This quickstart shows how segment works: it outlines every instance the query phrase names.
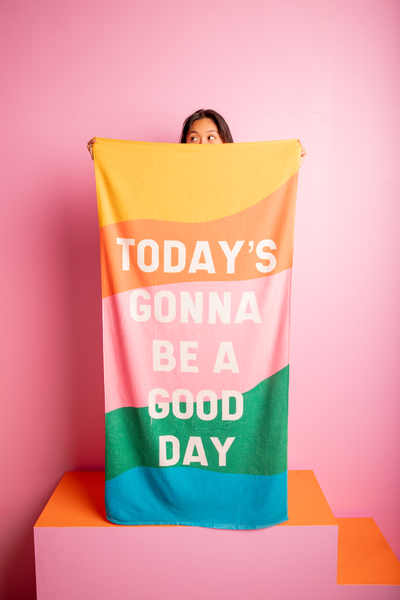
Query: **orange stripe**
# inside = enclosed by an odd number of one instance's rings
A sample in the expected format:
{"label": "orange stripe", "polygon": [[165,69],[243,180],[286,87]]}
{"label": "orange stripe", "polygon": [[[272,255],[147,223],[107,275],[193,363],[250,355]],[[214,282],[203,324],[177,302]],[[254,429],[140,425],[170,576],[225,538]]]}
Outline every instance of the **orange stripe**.
{"label": "orange stripe", "polygon": [[[267,261],[259,258],[256,253],[257,244],[262,240],[271,239],[276,243],[276,250],[270,250],[276,258],[276,267],[268,275],[275,274],[292,267],[295,204],[297,187],[297,172],[280,188],[255,205],[231,216],[203,223],[181,223],[140,219],[105,226],[100,229],[103,298],[120,292],[145,286],[198,281],[221,281],[246,280],[262,277],[266,275],[257,269],[256,263],[267,264]],[[186,246],[186,266],[181,273],[163,273],[163,254],[164,240],[178,240]],[[136,249],[139,242],[144,239],[152,239],[158,244],[160,251],[160,265],[157,270],[151,273],[144,273],[138,268],[136,260]],[[215,275],[202,270],[192,273],[188,272],[197,241],[208,241],[215,269]],[[235,273],[227,274],[227,259],[218,242],[226,240],[231,250],[237,240],[245,242],[236,259]],[[116,238],[135,239],[135,245],[129,249],[130,263],[129,271],[122,271],[122,246],[117,244]],[[146,263],[150,262],[150,258],[146,257]]]}

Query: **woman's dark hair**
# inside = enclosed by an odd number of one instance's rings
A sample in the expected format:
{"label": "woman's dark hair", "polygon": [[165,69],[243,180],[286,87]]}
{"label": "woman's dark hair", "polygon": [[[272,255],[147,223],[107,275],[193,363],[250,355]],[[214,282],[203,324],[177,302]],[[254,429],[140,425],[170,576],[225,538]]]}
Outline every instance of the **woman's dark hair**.
{"label": "woman's dark hair", "polygon": [[209,118],[214,122],[216,126],[221,139],[223,143],[233,143],[233,139],[228,125],[225,120],[220,114],[213,110],[209,109],[199,109],[191,115],[187,117],[183,124],[181,136],[180,143],[186,143],[187,135],[193,123],[198,120],[205,118]]}

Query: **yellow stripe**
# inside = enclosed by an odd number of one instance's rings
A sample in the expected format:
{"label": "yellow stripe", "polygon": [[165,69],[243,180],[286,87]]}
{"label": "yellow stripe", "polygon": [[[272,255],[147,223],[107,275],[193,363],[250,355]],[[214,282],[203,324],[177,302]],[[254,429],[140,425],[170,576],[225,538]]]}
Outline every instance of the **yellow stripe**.
{"label": "yellow stripe", "polygon": [[235,214],[255,204],[282,186],[298,169],[300,154],[300,146],[297,140],[232,144],[203,145],[154,143],[112,140],[97,137],[98,142],[94,146],[94,153],[100,227],[110,224],[135,219],[152,219],[190,223],[210,221]]}

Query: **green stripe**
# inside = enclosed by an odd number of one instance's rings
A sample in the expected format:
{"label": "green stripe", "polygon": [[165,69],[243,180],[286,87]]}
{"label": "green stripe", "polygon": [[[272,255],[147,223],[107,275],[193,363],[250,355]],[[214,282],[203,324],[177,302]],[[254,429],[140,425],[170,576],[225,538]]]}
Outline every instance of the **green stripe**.
{"label": "green stripe", "polygon": [[[198,463],[191,463],[191,468],[200,468],[213,471],[239,474],[272,475],[282,473],[287,467],[288,382],[289,365],[249,391],[243,394],[244,402],[243,416],[235,421],[223,421],[221,417],[221,400],[218,400],[218,415],[213,421],[202,421],[196,414],[196,408],[192,418],[185,420],[176,418],[172,413],[172,404],[168,416],[162,419],[151,419],[147,407],[137,408],[130,407],[117,409],[106,414],[106,480],[111,479],[137,466],[159,467],[159,436],[170,435],[177,437],[180,443],[180,460],[175,466],[181,466],[190,435],[201,437],[209,466],[202,466]],[[209,437],[217,437],[223,445],[228,437],[235,437],[234,441],[227,453],[226,467],[220,467],[218,463],[218,452]]]}

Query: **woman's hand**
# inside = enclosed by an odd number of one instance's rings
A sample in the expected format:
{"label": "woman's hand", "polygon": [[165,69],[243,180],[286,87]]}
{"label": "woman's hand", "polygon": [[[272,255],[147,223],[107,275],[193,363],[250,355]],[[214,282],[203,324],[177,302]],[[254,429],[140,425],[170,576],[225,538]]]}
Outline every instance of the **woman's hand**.
{"label": "woman's hand", "polygon": [[94,145],[97,141],[97,139],[96,138],[92,138],[87,144],[87,148],[89,152],[92,159],[93,160],[94,160],[93,153],[93,143]]}
{"label": "woman's hand", "polygon": [[297,141],[300,143],[301,149],[301,153],[299,167],[300,168],[304,162],[305,159],[307,154],[305,147],[301,144],[300,140]]}

